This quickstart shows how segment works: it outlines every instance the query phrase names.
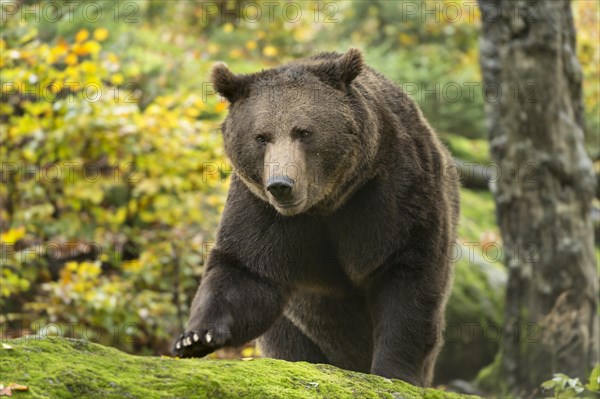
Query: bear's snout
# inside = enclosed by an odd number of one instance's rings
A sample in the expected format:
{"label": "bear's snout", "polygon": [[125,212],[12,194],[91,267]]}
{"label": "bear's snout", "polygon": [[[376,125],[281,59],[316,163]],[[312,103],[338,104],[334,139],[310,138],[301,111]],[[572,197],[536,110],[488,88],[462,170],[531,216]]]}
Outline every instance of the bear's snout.
{"label": "bear's snout", "polygon": [[293,189],[294,184],[294,180],[286,176],[280,175],[282,176],[276,176],[270,177],[267,183],[267,191],[279,202],[283,204],[290,202],[291,196]]}

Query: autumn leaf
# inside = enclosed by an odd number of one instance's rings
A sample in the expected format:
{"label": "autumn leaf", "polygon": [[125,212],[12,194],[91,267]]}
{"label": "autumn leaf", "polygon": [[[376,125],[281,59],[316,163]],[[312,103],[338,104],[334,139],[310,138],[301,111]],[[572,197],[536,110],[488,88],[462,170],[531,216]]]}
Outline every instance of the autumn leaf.
{"label": "autumn leaf", "polygon": [[82,29],[76,34],[75,38],[76,42],[82,42],[86,40],[89,36],[89,33],[87,29]]}
{"label": "autumn leaf", "polygon": [[215,111],[218,113],[220,113],[227,109],[227,104],[222,102],[220,102],[215,105]]}
{"label": "autumn leaf", "polygon": [[0,242],[5,243],[14,243],[20,239],[25,235],[25,227],[21,226],[21,227],[14,229],[8,230],[7,232],[0,234]]}
{"label": "autumn leaf", "polygon": [[95,40],[100,41],[102,41],[106,39],[109,35],[109,31],[105,28],[99,28],[95,30],[93,35]]}
{"label": "autumn leaf", "polygon": [[65,63],[69,65],[74,65],[78,63],[78,59],[77,55],[73,54],[69,54],[65,59]]}
{"label": "autumn leaf", "polygon": [[273,57],[277,55],[278,54],[278,50],[274,46],[268,45],[263,50],[263,55],[267,56],[268,57]]}
{"label": "autumn leaf", "polygon": [[28,387],[26,386],[14,383],[10,383],[6,387],[2,384],[0,384],[0,396],[7,396],[12,397],[13,395],[13,391],[27,391]]}

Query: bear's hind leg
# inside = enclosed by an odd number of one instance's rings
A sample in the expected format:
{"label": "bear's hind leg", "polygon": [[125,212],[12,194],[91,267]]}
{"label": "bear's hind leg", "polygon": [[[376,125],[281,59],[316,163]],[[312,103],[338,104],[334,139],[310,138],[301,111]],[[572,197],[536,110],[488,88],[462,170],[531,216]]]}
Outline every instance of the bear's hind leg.
{"label": "bear's hind leg", "polygon": [[317,345],[286,317],[282,316],[259,338],[258,345],[262,354],[268,357],[290,361],[304,361],[312,363],[330,363]]}

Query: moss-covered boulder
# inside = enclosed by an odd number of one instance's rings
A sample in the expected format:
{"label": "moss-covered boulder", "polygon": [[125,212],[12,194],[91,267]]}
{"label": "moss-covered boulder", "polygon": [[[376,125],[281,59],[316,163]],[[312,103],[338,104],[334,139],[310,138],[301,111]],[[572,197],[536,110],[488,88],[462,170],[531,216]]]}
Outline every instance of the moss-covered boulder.
{"label": "moss-covered boulder", "polygon": [[466,398],[466,396],[430,389],[418,388],[398,380],[391,380],[376,376],[342,370],[331,366],[299,362],[295,363],[269,359],[256,359],[249,361],[235,361],[132,356],[111,348],[80,340],[70,340],[59,338],[25,339],[5,341],[0,350],[0,382],[6,386],[12,382],[29,387],[27,391],[17,391],[12,394],[17,398],[78,398],[144,398],[261,398],[303,399],[316,398],[383,398],[412,399],[423,398],[438,399]]}
{"label": "moss-covered boulder", "polygon": [[[444,333],[445,343],[436,365],[435,382],[444,384],[455,379],[470,380],[474,379],[482,368],[492,363],[499,349],[503,330],[503,314],[504,294],[507,277],[506,269],[501,263],[489,263],[480,255],[475,253],[470,256],[464,256],[455,264],[454,284],[451,296],[446,311],[446,327]],[[468,248],[462,247],[463,253],[468,253]]]}
{"label": "moss-covered boulder", "polygon": [[[461,190],[461,212],[458,232],[459,242],[453,254],[455,261],[453,290],[446,309],[446,328],[444,332],[445,343],[437,362],[434,383],[447,384],[452,380],[460,379],[470,381],[476,377],[479,370],[493,362],[500,345],[503,326],[503,308],[507,274],[506,267],[502,264],[503,256],[498,250],[501,244],[500,235],[495,218],[495,205],[492,193],[465,189]],[[476,163],[484,160],[470,159]],[[464,143],[456,140],[455,145]]]}

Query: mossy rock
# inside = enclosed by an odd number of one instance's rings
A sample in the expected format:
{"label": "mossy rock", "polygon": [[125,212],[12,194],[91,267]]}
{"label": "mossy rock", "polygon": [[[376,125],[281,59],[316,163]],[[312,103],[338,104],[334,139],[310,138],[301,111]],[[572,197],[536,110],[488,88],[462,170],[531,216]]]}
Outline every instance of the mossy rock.
{"label": "mossy rock", "polygon": [[452,254],[457,262],[454,266],[454,280],[452,292],[446,310],[446,328],[444,332],[445,342],[436,366],[435,383],[446,384],[455,379],[471,381],[475,378],[480,370],[492,362],[499,349],[503,326],[504,300],[507,277],[506,267],[502,263],[503,257],[492,249],[484,253],[482,248],[486,240],[499,241],[500,234],[495,219],[495,206],[492,194],[488,192],[476,191],[463,188],[461,192],[461,212],[458,232],[460,245],[456,248],[457,252]]}
{"label": "mossy rock", "polygon": [[[503,328],[503,313],[504,295],[507,278],[506,268],[500,263],[489,263],[479,255],[474,253],[471,262],[467,256],[461,258],[455,266],[453,290],[446,311],[446,327],[444,333],[445,342],[436,366],[435,379],[437,383],[447,383],[454,379],[471,380],[475,378],[480,369],[490,364],[499,350]],[[468,253],[468,249],[463,247],[463,254]]]}
{"label": "mossy rock", "polygon": [[257,398],[264,399],[271,398],[292,399],[329,398],[333,399],[352,398],[445,399],[474,397],[430,389],[418,388],[398,380],[390,380],[377,376],[343,370],[327,365],[292,362],[270,359],[256,359],[249,361],[236,361],[132,356],[111,348],[81,340],[70,340],[62,338],[24,338],[5,341],[12,349],[0,348],[0,382],[6,385],[12,382],[29,387],[27,391],[14,392],[15,398],[78,398],[120,398]]}

